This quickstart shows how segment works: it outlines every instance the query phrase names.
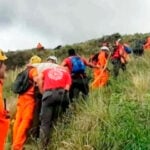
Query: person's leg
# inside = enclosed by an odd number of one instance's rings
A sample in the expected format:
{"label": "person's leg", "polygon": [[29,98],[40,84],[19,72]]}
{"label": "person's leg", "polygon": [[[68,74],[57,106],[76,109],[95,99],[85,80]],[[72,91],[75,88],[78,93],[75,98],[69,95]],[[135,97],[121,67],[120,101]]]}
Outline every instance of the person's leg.
{"label": "person's leg", "polygon": [[82,92],[82,94],[84,101],[87,97],[89,93],[89,85],[87,77],[82,78],[80,79],[80,83],[78,88],[80,89],[78,90]]}
{"label": "person's leg", "polygon": [[70,86],[69,93],[70,101],[73,102],[74,94],[74,86],[72,82],[71,88]]}
{"label": "person's leg", "polygon": [[119,70],[121,66],[121,61],[119,59],[115,59],[113,62],[113,71],[114,77],[117,77],[119,74]]}
{"label": "person's leg", "polygon": [[72,84],[70,88],[69,93],[70,101],[73,102],[73,99],[78,97],[79,93],[79,85],[77,81],[77,79],[72,79]]}
{"label": "person's leg", "polygon": [[4,108],[4,101],[2,97],[2,83],[0,83],[0,150],[4,150],[6,148],[4,148],[7,136],[7,135],[9,128],[10,121],[8,117],[6,116],[8,115],[6,110]]}
{"label": "person's leg", "polygon": [[22,111],[23,111],[18,104],[17,109],[17,110],[14,123],[13,128],[13,139],[12,143],[14,143],[15,140],[17,135],[19,124],[20,126],[21,121]]}
{"label": "person's leg", "polygon": [[5,146],[4,148],[5,144],[7,135],[9,128],[10,120],[5,118],[4,116],[0,116],[0,150],[5,150]]}
{"label": "person's leg", "polygon": [[[17,131],[16,132],[14,136],[13,145],[13,150],[22,150],[27,137],[27,132],[31,125],[32,119],[33,119],[33,115],[35,103],[29,103],[28,106],[27,104],[25,108],[24,106],[21,108],[19,109],[23,109],[21,119],[20,125],[19,123],[18,127],[16,126],[17,124],[16,122],[14,129],[15,127]],[[15,132],[15,129],[14,130]]]}
{"label": "person's leg", "polygon": [[36,139],[39,138],[39,134],[40,122],[40,115],[41,107],[41,103],[42,99],[41,101],[42,98],[38,99],[36,99],[35,106],[34,114],[32,123],[31,128],[29,131],[29,133],[31,137]]}
{"label": "person's leg", "polygon": [[126,71],[126,64],[124,63],[121,64],[121,69],[124,71]]}
{"label": "person's leg", "polygon": [[103,87],[107,85],[109,79],[109,75],[108,71],[104,71],[101,76],[101,80],[100,78],[98,87]]}
{"label": "person's leg", "polygon": [[41,120],[40,131],[40,142],[42,143],[40,143],[43,148],[44,150],[44,148],[46,149],[49,142],[50,134],[50,130],[52,125],[53,111],[53,106],[50,105],[49,102],[50,99],[46,98],[43,102],[42,100],[41,114],[40,115]]}
{"label": "person's leg", "polygon": [[70,100],[69,95],[69,91],[65,91],[63,98],[63,102],[61,104],[63,114],[64,113],[65,113],[67,108],[69,108]]}

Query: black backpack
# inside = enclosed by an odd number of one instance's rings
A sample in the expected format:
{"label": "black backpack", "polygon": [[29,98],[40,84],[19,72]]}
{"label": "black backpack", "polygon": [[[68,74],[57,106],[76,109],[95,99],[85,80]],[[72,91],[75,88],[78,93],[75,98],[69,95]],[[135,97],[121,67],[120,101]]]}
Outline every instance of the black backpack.
{"label": "black backpack", "polygon": [[31,69],[28,68],[24,70],[18,74],[15,80],[12,85],[12,91],[17,94],[22,94],[28,90],[31,86],[33,83],[29,78],[29,74],[28,76],[29,72],[29,70]]}
{"label": "black backpack", "polygon": [[144,41],[142,40],[136,40],[133,46],[133,53],[137,55],[142,55],[144,52],[144,47],[143,49]]}

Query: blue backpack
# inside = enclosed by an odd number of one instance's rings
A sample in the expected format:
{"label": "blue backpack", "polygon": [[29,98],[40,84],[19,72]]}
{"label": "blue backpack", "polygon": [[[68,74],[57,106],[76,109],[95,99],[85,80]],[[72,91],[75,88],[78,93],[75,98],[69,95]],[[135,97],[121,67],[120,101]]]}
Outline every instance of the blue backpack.
{"label": "blue backpack", "polygon": [[84,73],[85,71],[86,66],[85,65],[82,59],[78,56],[74,56],[70,57],[72,65],[72,73]]}
{"label": "blue backpack", "polygon": [[129,54],[132,52],[132,48],[127,46],[124,46],[125,51]]}

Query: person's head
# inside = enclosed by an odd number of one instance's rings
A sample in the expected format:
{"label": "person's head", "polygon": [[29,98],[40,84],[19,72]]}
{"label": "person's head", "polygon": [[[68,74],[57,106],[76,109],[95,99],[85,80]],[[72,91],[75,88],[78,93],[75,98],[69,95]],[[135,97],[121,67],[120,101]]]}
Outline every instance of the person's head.
{"label": "person's head", "polygon": [[30,64],[41,63],[42,60],[39,56],[35,55],[31,57],[29,61]]}
{"label": "person's head", "polygon": [[68,54],[69,56],[73,56],[77,54],[76,53],[74,49],[72,48],[68,50]]}
{"label": "person's head", "polygon": [[0,61],[4,61],[7,60],[7,56],[4,54],[3,50],[0,49]]}
{"label": "person's head", "polygon": [[119,44],[123,44],[123,41],[120,37],[119,39],[115,41],[115,45],[118,46]]}
{"label": "person's head", "polygon": [[100,49],[103,51],[109,52],[109,48],[106,46],[102,46]]}
{"label": "person's head", "polygon": [[4,63],[5,60],[7,60],[7,56],[5,55],[1,49],[0,50],[0,78],[4,78],[5,74],[6,66]]}
{"label": "person's head", "polygon": [[102,46],[107,46],[108,48],[109,44],[108,42],[104,42],[103,41]]}
{"label": "person's head", "polygon": [[57,57],[55,56],[49,56],[47,59],[47,61],[53,63],[57,63]]}
{"label": "person's head", "polygon": [[103,46],[100,48],[102,49],[100,50],[105,52],[105,56],[107,57],[110,51],[108,47],[107,46]]}

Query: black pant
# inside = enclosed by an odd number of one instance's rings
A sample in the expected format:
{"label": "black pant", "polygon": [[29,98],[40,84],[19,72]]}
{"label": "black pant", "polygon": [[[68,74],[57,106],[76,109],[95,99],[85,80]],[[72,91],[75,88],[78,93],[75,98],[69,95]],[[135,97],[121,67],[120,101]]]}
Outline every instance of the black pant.
{"label": "black pant", "polygon": [[38,87],[35,87],[34,91],[35,101],[35,106],[33,119],[32,123],[31,128],[29,131],[29,136],[35,139],[39,138],[39,134],[40,122],[40,115],[41,107],[42,99],[42,95],[39,91]]}
{"label": "black pant", "polygon": [[[40,117],[41,117],[40,135],[41,145],[42,143],[43,149],[47,147],[49,141],[51,128],[54,121],[55,121],[62,111],[66,110],[65,109],[68,105],[69,101],[69,97],[66,91],[62,89],[58,89],[54,90],[48,91],[43,94],[42,104]],[[60,112],[60,107],[62,108]]]}
{"label": "black pant", "polygon": [[88,78],[85,76],[81,76],[83,75],[76,77],[72,77],[72,84],[69,91],[69,95],[72,102],[73,100],[73,98],[78,98],[80,92],[81,92],[84,99],[88,96],[89,91],[89,87]]}
{"label": "black pant", "polygon": [[124,72],[126,69],[126,64],[121,62],[120,58],[115,58],[112,60],[113,68],[113,73],[114,77],[117,77],[119,75],[119,71],[121,68]]}

